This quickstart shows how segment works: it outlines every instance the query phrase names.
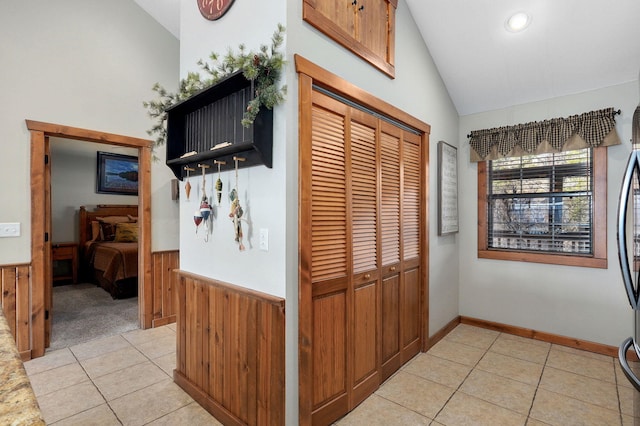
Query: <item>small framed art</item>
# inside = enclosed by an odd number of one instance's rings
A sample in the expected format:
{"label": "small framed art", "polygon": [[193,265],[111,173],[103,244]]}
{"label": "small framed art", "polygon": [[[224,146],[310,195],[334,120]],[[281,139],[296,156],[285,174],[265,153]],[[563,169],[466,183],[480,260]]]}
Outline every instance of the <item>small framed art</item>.
{"label": "small framed art", "polygon": [[103,152],[97,152],[97,169],[96,192],[106,194],[138,195],[138,158],[133,156]]}
{"label": "small framed art", "polygon": [[448,144],[443,141],[438,141],[438,235],[440,236],[458,232],[458,198],[457,175],[457,148]]}

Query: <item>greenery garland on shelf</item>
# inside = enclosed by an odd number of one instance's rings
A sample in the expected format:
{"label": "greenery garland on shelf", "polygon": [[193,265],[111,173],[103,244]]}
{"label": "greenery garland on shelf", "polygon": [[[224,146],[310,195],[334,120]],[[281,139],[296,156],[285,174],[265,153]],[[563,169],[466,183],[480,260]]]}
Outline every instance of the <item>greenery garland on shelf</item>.
{"label": "greenery garland on shelf", "polygon": [[247,51],[244,45],[240,44],[236,53],[230,47],[221,62],[218,53],[212,52],[209,57],[212,63],[205,62],[201,59],[197,63],[206,74],[206,78],[201,77],[198,72],[188,72],[187,78],[181,79],[177,93],[173,93],[168,91],[157,82],[152,88],[158,95],[157,99],[143,102],[143,106],[148,110],[148,115],[157,121],[147,133],[154,138],[155,146],[163,145],[166,141],[167,133],[166,125],[167,111],[170,107],[215,84],[227,76],[241,69],[246,79],[254,81],[255,97],[247,104],[242,121],[242,126],[249,127],[253,123],[261,107],[270,109],[284,101],[286,92],[286,85],[281,87],[277,85],[283,67],[286,62],[282,53],[278,51],[284,40],[285,27],[279,24],[271,39],[271,46],[261,45],[259,52]]}

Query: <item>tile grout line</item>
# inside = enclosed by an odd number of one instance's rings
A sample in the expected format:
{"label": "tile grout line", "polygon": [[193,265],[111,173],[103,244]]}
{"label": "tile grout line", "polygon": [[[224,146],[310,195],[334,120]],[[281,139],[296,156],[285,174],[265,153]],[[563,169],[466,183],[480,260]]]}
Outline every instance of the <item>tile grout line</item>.
{"label": "tile grout line", "polygon": [[[94,380],[107,375],[112,374],[127,368],[141,364],[145,362],[149,362],[160,370],[167,378],[171,379],[171,376],[165,371],[148,356],[137,347],[134,343],[130,341],[122,333],[110,337],[119,336],[126,341],[128,345],[134,349],[143,356],[146,361],[142,361],[138,363],[112,371],[106,374],[93,378],[89,374],[76,354],[70,347],[62,348],[60,349],[67,349],[76,362],[69,363],[62,366],[49,369],[37,374],[39,374],[75,363],[82,369],[88,380],[100,395],[106,405],[120,424],[124,424],[111,405]],[[72,414],[56,421],[56,423],[95,408],[103,404],[100,404]],[[157,382],[136,390],[138,391],[149,387],[157,383]],[[104,355],[104,354],[89,358],[83,361],[87,361],[98,357]],[[132,394],[135,391],[119,396],[118,398]],[[74,385],[71,385],[64,388],[60,388],[59,390],[67,388]],[[147,343],[149,341],[146,341],[139,344]],[[118,349],[118,350],[127,349],[125,348]],[[151,342],[153,339],[149,339]]]}
{"label": "tile grout line", "polygon": [[[120,336],[139,353],[147,360],[133,365],[140,365],[147,361],[161,370],[163,374],[168,375],[168,374],[143,352],[138,348],[138,346],[126,338],[122,333]],[[113,412],[116,418],[122,426],[124,423],[118,416],[112,406],[111,401],[107,401],[102,392],[100,392],[96,384],[94,382],[94,386],[96,387],[103,397],[110,410]],[[160,383],[156,382],[148,385],[129,393],[121,395],[114,399],[113,401],[132,394],[141,390],[146,389],[158,383]],[[154,339],[150,339],[147,341],[139,343],[140,344],[148,343]],[[113,371],[116,372],[132,366],[128,366],[123,368],[119,370]],[[139,329],[143,332],[145,330]],[[157,420],[156,418],[151,421]],[[93,379],[89,378],[92,380],[93,384]],[[107,374],[114,373],[112,372]]]}
{"label": "tile grout line", "polygon": [[[425,415],[415,410],[405,406],[395,401],[389,399],[385,397],[374,392],[375,393],[371,395],[376,395],[376,396],[389,402],[403,409],[414,413],[426,419],[430,419],[430,423],[436,420],[432,419]],[[340,420],[344,419],[344,415],[343,418],[339,419]],[[346,414],[348,415],[350,412]]]}
{"label": "tile grout line", "polygon": [[[492,351],[502,336],[507,335],[504,333],[497,333],[487,348],[483,350],[479,360],[475,363],[443,405],[435,414],[430,423],[435,424],[438,422],[437,417],[442,414],[455,395],[459,393],[467,395],[461,388],[466,382],[474,371],[479,371],[486,372],[479,367],[480,362],[487,357],[490,352],[498,354],[521,361],[526,361],[533,364],[537,364],[540,369],[537,380],[534,384],[528,383],[529,385],[534,387],[532,396],[529,405],[528,412],[516,411],[506,407],[498,403],[489,401],[476,397],[479,400],[499,408],[504,409],[524,417],[525,424],[532,422],[543,422],[531,416],[533,412],[533,406],[536,402],[541,390],[571,400],[589,405],[608,412],[607,416],[611,415],[618,418],[621,425],[624,425],[624,416],[622,410],[622,405],[620,381],[618,372],[615,367],[615,357],[607,357],[606,359],[594,358],[577,353],[571,352],[566,352],[572,356],[577,356],[578,358],[574,360],[569,359],[570,364],[566,365],[561,362],[557,367],[550,364],[558,364],[553,352],[564,352],[553,344],[548,344],[544,347],[545,353],[543,361],[536,355],[536,362],[510,354]],[[616,388],[616,393],[618,416],[615,416],[616,412],[616,407],[611,404],[607,406],[574,397],[559,391],[555,391],[544,388],[541,388],[542,379],[552,368],[565,373],[593,381],[594,386],[597,381],[609,385],[613,384]],[[592,364],[586,364],[584,369],[578,369],[582,374],[564,368],[572,368],[572,361],[580,363],[579,359],[584,359],[585,362],[595,361],[609,368],[613,368],[613,380],[601,379],[600,370],[594,371],[595,377],[584,374],[590,371],[587,367]],[[413,412],[424,418],[431,418],[399,403],[380,395],[376,395],[409,412]],[[424,380],[452,388],[438,381],[434,381],[415,372],[405,371],[404,367],[399,370],[412,376]],[[456,364],[465,365],[445,357],[432,354],[427,351],[424,355],[430,355],[438,359]],[[484,349],[481,347],[472,345],[456,340],[450,340],[450,342],[462,344],[465,346],[477,349]],[[483,343],[479,340],[485,340],[478,337],[478,343]],[[501,376],[509,380],[510,376]],[[614,420],[611,424],[618,424]],[[455,350],[451,355],[455,356]],[[551,399],[556,399],[552,395]],[[471,342],[476,340],[467,340]],[[518,380],[510,379],[518,382]]]}
{"label": "tile grout line", "polygon": [[[531,420],[531,414],[536,398],[539,388],[540,390],[540,385],[542,377],[546,368],[547,363],[551,352],[552,346],[553,345],[549,345],[542,368],[539,375],[537,385],[536,383],[535,389],[527,415],[527,424],[530,418]],[[539,419],[535,419],[533,420],[537,420]]]}
{"label": "tile grout line", "polygon": [[[113,409],[111,405],[107,399],[99,388],[95,383],[92,377],[87,372],[82,364],[79,359],[77,359],[76,355],[70,347],[69,349],[77,360],[78,363],[85,373],[93,385],[99,393],[103,399],[105,403],[109,409],[113,414],[117,421],[122,425],[124,424],[117,414]],[[122,335],[122,334],[118,335],[120,336],[126,341]]]}
{"label": "tile grout line", "polygon": [[[532,408],[540,386],[542,376],[547,368],[582,377],[588,379],[606,383],[607,385],[612,383],[589,376],[560,368],[555,366],[547,365],[553,347],[553,343],[548,353],[541,375],[540,380],[535,393],[531,408]],[[547,392],[557,395],[592,406],[614,413],[615,411],[608,407],[578,398],[561,392],[548,389],[543,389]],[[615,373],[615,365],[614,368],[614,379],[616,382],[614,385],[616,388],[616,395],[618,407],[618,414],[622,422],[622,411],[620,405],[620,397],[617,386],[617,377]],[[583,358],[589,358],[588,356]],[[540,421],[534,418],[532,419]]]}
{"label": "tile grout line", "polygon": [[[502,333],[498,333],[493,341],[489,347],[485,349],[483,354],[473,366],[467,374],[447,400],[438,411],[435,415],[433,421],[437,418],[458,391],[462,392],[460,389],[464,383],[469,377],[489,351],[492,346],[494,345],[498,338]],[[473,347],[474,346],[464,344],[467,346]]]}
{"label": "tile grout line", "polygon": [[624,425],[624,420],[622,407],[620,393],[620,386],[618,383],[618,376],[615,363],[616,359],[612,357],[614,373],[614,377],[616,389],[616,393],[618,402],[618,407],[620,419],[620,425]]}
{"label": "tile grout line", "polygon": [[[81,368],[91,384],[96,390],[100,395],[103,400],[103,403],[106,404],[109,409],[114,415],[117,420],[121,425],[123,424],[117,415],[113,410],[109,404],[105,397],[86,370],[71,348],[72,347],[67,348],[76,361],[79,367]],[[57,420],[54,424],[90,410],[91,410],[103,404],[100,404],[93,407],[88,408],[84,410],[74,413],[69,416]]]}
{"label": "tile grout line", "polygon": [[[485,351],[483,355],[473,367],[449,399],[438,413],[439,415],[451,398],[458,392],[465,393],[460,389],[473,371],[476,371],[480,362],[491,350],[500,337],[504,335],[511,336],[507,333],[498,332],[498,334],[491,344]],[[529,421],[530,417],[530,413],[535,399],[544,369],[551,350],[552,345],[549,345],[545,358],[538,382],[535,387],[534,396],[525,419],[525,423]],[[490,401],[487,401],[481,398],[477,399],[520,415],[524,414]],[[499,352],[494,352],[494,353],[521,361],[529,362],[535,364],[535,362]],[[498,375],[500,377],[520,383],[527,384],[527,383],[505,377]],[[459,342],[458,343],[478,349],[478,347]],[[468,395],[475,398],[478,398],[472,395]],[[496,374],[489,372],[485,372],[491,374]],[[477,371],[485,371],[481,369]],[[446,359],[445,357],[440,359]]]}

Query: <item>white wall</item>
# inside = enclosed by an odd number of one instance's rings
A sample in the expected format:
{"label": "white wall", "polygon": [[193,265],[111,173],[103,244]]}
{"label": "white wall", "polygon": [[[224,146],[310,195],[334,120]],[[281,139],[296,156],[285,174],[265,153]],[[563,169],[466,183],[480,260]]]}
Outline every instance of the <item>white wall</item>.
{"label": "white wall", "polygon": [[[630,149],[631,119],[638,101],[638,83],[634,82],[589,92],[483,113],[460,117],[459,160],[460,211],[464,213],[460,226],[460,314],[463,315],[616,346],[625,338],[633,334],[632,313],[624,292],[618,263],[615,222],[622,175]],[[469,145],[466,136],[470,131],[528,122],[549,118],[569,116],[610,106],[622,109],[622,114],[616,117],[616,128],[623,144],[608,148],[608,202],[607,221],[608,269],[598,269],[482,259],[477,259],[477,164],[469,162]]]}
{"label": "white wall", "polygon": [[[391,79],[335,43],[309,25],[302,21],[302,2],[293,0],[288,2],[288,50],[290,54],[297,53],[402,110],[431,125],[430,144],[429,191],[429,243],[430,335],[439,330],[458,314],[458,269],[450,266],[458,260],[458,235],[437,237],[437,142],[441,139],[456,147],[458,143],[458,116],[439,74],[404,1],[399,1],[396,18],[396,79]],[[287,105],[290,109],[288,117],[295,117],[287,122],[287,131],[292,142],[297,141],[297,104]],[[289,70],[289,89],[292,94],[297,93],[295,70],[292,65]],[[296,153],[288,167],[293,171],[297,168],[297,151],[291,151]],[[297,198],[293,197],[290,209],[297,211]],[[295,194],[291,188],[289,193]]]}
{"label": "white wall", "polygon": [[[0,87],[4,107],[0,119],[0,180],[7,183],[2,191],[3,208],[0,212],[0,222],[21,222],[23,234],[18,238],[0,238],[0,264],[28,263],[30,259],[30,171],[29,136],[24,120],[29,119],[145,138],[151,124],[141,101],[153,98],[152,86],[157,80],[168,87],[175,87],[178,79],[178,41],[131,0],[114,0],[107,2],[95,0],[28,1],[3,1],[0,6],[0,55],[2,59],[2,76]],[[171,203],[165,167],[158,163],[152,169],[153,250],[177,248],[177,228],[168,226],[167,222],[176,223],[177,206]]]}
{"label": "white wall", "polygon": [[[298,54],[432,125],[430,153],[432,159],[436,158],[437,140],[444,140],[456,146],[458,139],[458,116],[404,1],[399,1],[396,29],[396,79],[392,80],[338,45],[302,21],[302,2],[298,0],[282,2],[235,2],[229,12],[218,21],[208,22],[201,17],[193,1],[183,0],[181,8],[181,76],[196,69],[196,60],[207,57],[212,50],[224,54],[227,47],[237,48],[239,42],[254,50],[259,44],[268,44],[278,22],[286,24],[286,50],[288,63],[284,81],[288,87],[287,103],[276,108],[274,116],[274,167],[270,170],[260,166],[240,171],[241,200],[249,203],[252,232],[248,237],[251,248],[240,254],[233,240],[233,230],[227,217],[229,202],[226,198],[216,213],[211,240],[206,244],[200,235],[196,238],[192,217],[197,205],[199,185],[194,185],[191,202],[181,199],[181,269],[251,288],[286,298],[286,395],[287,424],[297,424],[298,390],[297,367],[298,214],[298,152],[297,79],[293,55]],[[438,330],[458,314],[458,270],[454,267],[442,268],[442,264],[454,264],[458,257],[457,236],[437,237],[436,207],[433,200],[429,206],[430,258],[430,333]],[[270,252],[261,252],[256,248],[258,228],[269,228]],[[430,173],[429,192],[436,194],[435,167]],[[233,173],[226,173],[223,179],[226,193]],[[216,177],[207,177],[208,186]]]}
{"label": "white wall", "polygon": [[[286,139],[284,128],[284,110],[281,106],[274,109],[273,168],[259,166],[240,169],[238,189],[244,213],[243,226],[245,251],[240,252],[234,238],[234,228],[228,216],[230,206],[229,191],[235,184],[235,175],[232,171],[223,173],[223,196],[221,206],[214,205],[214,218],[211,224],[212,231],[207,243],[202,228],[196,236],[193,214],[199,206],[202,193],[202,178],[199,170],[190,180],[192,191],[189,201],[184,195],[184,182],[181,182],[180,218],[180,261],[181,269],[226,282],[250,288],[281,297],[285,297],[285,281],[284,277],[286,224],[285,193],[287,170],[284,160]],[[183,0],[181,4],[180,71],[183,77],[190,71],[199,71],[198,59],[208,59],[211,51],[224,55],[229,47],[237,51],[239,44],[244,43],[248,50],[258,50],[261,44],[269,44],[278,23],[286,23],[284,2],[235,2],[224,17],[216,21],[208,21],[202,17],[195,1]],[[261,227],[269,230],[269,251],[258,250],[258,234]],[[206,180],[207,194],[211,202],[213,192],[212,187],[217,177],[216,173],[207,175]]]}
{"label": "white wall", "polygon": [[98,204],[138,204],[138,197],[134,195],[103,194],[96,192],[97,162],[97,151],[137,156],[137,149],[127,148],[74,140],[55,138],[51,138],[51,182],[52,198],[51,202],[52,218],[52,243],[79,242],[79,206],[86,206],[90,208]]}
{"label": "white wall", "polygon": [[[396,21],[396,79],[391,79],[329,39],[302,20],[302,1],[289,0],[287,21],[288,35],[287,45],[290,61],[296,53],[421,120],[431,125],[430,148],[428,225],[429,233],[429,335],[433,334],[458,315],[458,270],[454,266],[458,258],[458,238],[456,234],[444,237],[437,237],[436,173],[437,153],[437,141],[444,140],[456,147],[458,140],[458,115],[404,0],[398,2]],[[287,106],[287,131],[289,147],[287,160],[288,172],[292,175],[287,180],[287,204],[289,230],[287,261],[287,339],[294,343],[287,346],[287,419],[291,425],[297,417],[297,313],[297,211],[298,207],[297,190],[297,135],[298,129],[297,102],[290,102]],[[292,63],[288,71],[288,83],[290,96],[293,101],[298,90],[295,69]]]}

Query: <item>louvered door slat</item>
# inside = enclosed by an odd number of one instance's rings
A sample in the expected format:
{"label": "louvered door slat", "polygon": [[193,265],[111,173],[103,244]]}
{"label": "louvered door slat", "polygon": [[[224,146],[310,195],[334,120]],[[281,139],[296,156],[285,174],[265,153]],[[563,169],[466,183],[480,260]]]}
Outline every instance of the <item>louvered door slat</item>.
{"label": "louvered door slat", "polygon": [[351,125],[351,187],[352,197],[351,201],[352,225],[352,242],[353,272],[358,273],[377,268],[377,240],[376,229],[377,225],[376,180],[376,134],[375,129],[352,120]]}
{"label": "louvered door slat", "polygon": [[347,272],[347,255],[346,224],[347,212],[344,137],[344,120],[342,116],[314,106],[312,110],[312,157],[311,171],[312,175],[311,214],[312,251],[311,256],[311,273],[313,282],[344,276]]}
{"label": "louvered door slat", "polygon": [[381,187],[381,233],[382,255],[382,266],[397,263],[400,259],[400,180],[399,137],[382,132],[380,137],[382,182]]}
{"label": "louvered door slat", "polygon": [[303,240],[301,241],[300,330],[302,338],[300,347],[301,395],[305,394],[305,418],[313,422],[330,423],[361,402],[419,349],[421,300],[421,265],[416,260],[422,235],[420,222],[424,213],[421,163],[422,159],[421,139],[382,119],[315,91],[311,100],[301,102],[302,115],[312,128],[301,127],[301,209]]}
{"label": "louvered door slat", "polygon": [[403,259],[408,260],[419,256],[419,240],[420,230],[419,226],[420,212],[420,150],[418,144],[405,139],[403,142],[403,205]]}

